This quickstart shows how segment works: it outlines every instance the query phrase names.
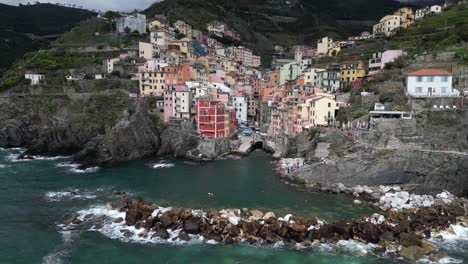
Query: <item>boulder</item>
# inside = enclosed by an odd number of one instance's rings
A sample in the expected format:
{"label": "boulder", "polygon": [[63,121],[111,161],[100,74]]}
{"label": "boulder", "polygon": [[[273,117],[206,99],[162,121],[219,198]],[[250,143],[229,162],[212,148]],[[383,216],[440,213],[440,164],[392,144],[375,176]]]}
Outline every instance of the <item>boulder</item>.
{"label": "boulder", "polygon": [[69,214],[65,216],[62,221],[62,224],[67,225],[71,224],[77,217],[77,215],[75,214]]}
{"label": "boulder", "polygon": [[421,247],[412,245],[414,246],[407,247],[403,247],[399,252],[400,255],[404,258],[411,261],[415,261],[419,260],[424,257],[424,251]]}
{"label": "boulder", "polygon": [[260,238],[256,237],[252,235],[251,235],[245,240],[250,244],[254,244],[260,241]]}
{"label": "boulder", "polygon": [[408,232],[404,232],[399,234],[399,244],[403,246],[404,247],[418,246],[419,248],[421,245],[421,239],[414,234],[406,233]]}
{"label": "boulder", "polygon": [[383,232],[381,238],[381,240],[390,241],[394,241],[395,239],[393,232],[387,231],[385,232]]}
{"label": "boulder", "polygon": [[165,228],[169,227],[174,224],[174,223],[171,218],[169,214],[170,213],[165,213],[160,216],[159,217],[159,221],[163,224],[161,225]]}
{"label": "boulder", "polygon": [[318,223],[317,218],[312,216],[301,217],[295,216],[291,216],[290,215],[289,220],[293,220],[293,221],[298,223],[302,225],[308,226],[315,225]]}
{"label": "boulder", "polygon": [[144,230],[137,235],[140,237],[146,238],[148,235],[148,233],[149,231],[145,229],[146,230]]}
{"label": "boulder", "polygon": [[354,200],[353,203],[357,205],[359,205],[363,203],[359,200]]}
{"label": "boulder", "polygon": [[231,225],[236,225],[236,227],[239,223],[240,219],[240,217],[234,216],[230,216],[228,219],[229,223],[233,224]]}
{"label": "boulder", "polygon": [[273,217],[274,218],[276,218],[275,214],[272,212],[267,212],[263,217],[264,220],[266,220]]}
{"label": "boulder", "polygon": [[185,220],[186,220],[192,217],[192,211],[189,209],[182,209],[179,215],[180,219]]}
{"label": "boulder", "polygon": [[216,233],[210,233],[207,238],[207,239],[212,240],[219,242],[221,242],[223,239],[221,235],[222,234]]}
{"label": "boulder", "polygon": [[265,241],[268,243],[272,244],[277,242],[281,240],[281,238],[276,234],[272,232],[269,232],[266,234]]}
{"label": "boulder", "polygon": [[137,221],[139,221],[142,217],[142,213],[139,209],[131,208],[132,209],[128,209],[126,213],[125,221],[127,225],[131,226],[135,225]]}
{"label": "boulder", "polygon": [[352,188],[353,193],[360,194],[362,194],[364,191],[364,189],[359,185],[356,186]]}
{"label": "boulder", "polygon": [[197,220],[195,219],[189,219],[184,221],[183,228],[184,231],[190,234],[198,234],[200,230],[200,227]]}
{"label": "boulder", "polygon": [[421,244],[421,248],[422,248],[425,255],[429,255],[437,252],[436,248],[427,240],[422,240]]}
{"label": "boulder", "polygon": [[123,222],[124,219],[121,217],[117,218],[114,220],[114,223],[119,223]]}
{"label": "boulder", "polygon": [[446,258],[448,257],[447,253],[444,251],[438,251],[438,252],[430,256],[429,255],[429,259],[433,262],[437,262],[436,263],[440,262],[441,259]]}
{"label": "boulder", "polygon": [[124,237],[128,238],[133,236],[135,234],[133,232],[129,231],[125,231],[123,235],[124,235]]}
{"label": "boulder", "polygon": [[190,240],[190,236],[185,231],[181,231],[179,234],[178,238],[181,240],[185,241],[189,241]]}
{"label": "boulder", "polygon": [[347,240],[352,237],[352,226],[351,224],[344,221],[339,222],[334,224],[334,229],[335,233],[339,235],[341,239]]}
{"label": "boulder", "polygon": [[160,229],[156,231],[152,236],[152,238],[157,237],[164,239],[168,239],[169,237],[169,235],[166,229]]}
{"label": "boulder", "polygon": [[287,225],[287,229],[292,232],[301,233],[308,231],[306,226],[299,223],[293,222],[295,223],[290,223]]}

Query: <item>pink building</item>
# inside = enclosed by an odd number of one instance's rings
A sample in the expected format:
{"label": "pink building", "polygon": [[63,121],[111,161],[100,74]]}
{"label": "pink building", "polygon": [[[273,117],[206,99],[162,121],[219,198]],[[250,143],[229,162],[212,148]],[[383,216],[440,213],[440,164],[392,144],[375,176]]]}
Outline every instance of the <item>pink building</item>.
{"label": "pink building", "polygon": [[404,51],[400,50],[386,50],[388,51],[374,53],[372,57],[369,61],[369,75],[372,75],[377,73],[384,68],[387,63],[395,61],[398,58],[407,54]]}
{"label": "pink building", "polygon": [[217,83],[222,84],[226,83],[225,82],[226,76],[226,72],[225,74],[224,70],[216,70],[216,72],[214,73],[209,74],[209,82]]}
{"label": "pink building", "polygon": [[138,67],[138,71],[139,73],[144,72],[157,72],[161,70],[163,68],[169,65],[163,61],[165,60],[159,59],[154,59],[148,60],[141,66]]}
{"label": "pink building", "polygon": [[212,87],[210,89],[211,98],[212,96],[213,100],[220,102],[227,106],[228,102],[229,102],[229,93],[224,92],[218,88]]}

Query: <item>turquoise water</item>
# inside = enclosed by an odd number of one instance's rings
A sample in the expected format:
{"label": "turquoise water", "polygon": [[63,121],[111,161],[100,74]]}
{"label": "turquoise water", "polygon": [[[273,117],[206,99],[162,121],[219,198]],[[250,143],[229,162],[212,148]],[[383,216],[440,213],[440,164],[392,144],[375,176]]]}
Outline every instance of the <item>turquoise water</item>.
{"label": "turquoise water", "polygon": [[[301,252],[272,247],[260,248],[243,245],[209,245],[205,244],[183,245],[130,243],[111,238],[100,233],[86,230],[63,231],[56,225],[63,215],[105,204],[113,190],[124,190],[135,196],[139,196],[165,206],[197,208],[254,208],[274,212],[280,216],[290,213],[300,215],[313,215],[329,221],[372,213],[376,210],[365,205],[353,205],[351,197],[303,192],[282,182],[272,171],[271,156],[258,150],[242,160],[225,160],[198,165],[187,164],[182,161],[158,161],[165,164],[173,164],[173,167],[153,169],[151,165],[158,159],[152,159],[132,162],[113,167],[86,173],[78,173],[66,165],[70,158],[13,162],[10,157],[19,150],[0,150],[0,200],[0,263],[199,263],[293,263],[395,263],[399,261],[363,254],[364,250],[353,246],[346,249],[318,249]],[[459,259],[463,258],[466,247],[453,255]],[[80,196],[69,194],[74,189]]]}

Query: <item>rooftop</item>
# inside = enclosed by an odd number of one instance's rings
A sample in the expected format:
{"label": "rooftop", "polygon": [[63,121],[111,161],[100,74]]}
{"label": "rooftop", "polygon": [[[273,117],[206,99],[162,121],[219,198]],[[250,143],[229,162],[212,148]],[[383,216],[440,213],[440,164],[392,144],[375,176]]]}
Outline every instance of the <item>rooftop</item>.
{"label": "rooftop", "polygon": [[449,72],[444,70],[430,69],[422,69],[415,71],[408,74],[406,75],[411,76],[419,76],[444,75],[451,75],[453,74]]}

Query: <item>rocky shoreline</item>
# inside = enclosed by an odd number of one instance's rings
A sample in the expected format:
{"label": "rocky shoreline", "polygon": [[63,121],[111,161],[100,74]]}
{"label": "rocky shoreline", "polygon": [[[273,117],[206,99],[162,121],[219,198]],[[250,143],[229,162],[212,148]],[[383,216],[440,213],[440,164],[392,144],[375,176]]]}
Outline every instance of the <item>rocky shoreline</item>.
{"label": "rocky shoreline", "polygon": [[[123,238],[129,239],[133,238],[160,241],[188,242],[192,240],[210,243],[265,245],[275,245],[279,244],[291,249],[303,250],[316,247],[326,243],[335,244],[343,240],[350,240],[366,244],[373,245],[373,253],[378,254],[384,253],[394,257],[401,257],[413,261],[421,259],[428,259],[434,262],[447,257],[446,253],[436,248],[429,240],[440,239],[438,232],[450,230],[451,225],[457,225],[468,226],[467,211],[464,204],[454,203],[427,207],[397,209],[393,208],[387,209],[384,214],[376,214],[329,223],[312,216],[294,216],[289,214],[283,217],[278,217],[272,212],[265,213],[258,210],[240,209],[206,210],[195,210],[187,208],[165,208],[141,199],[128,197],[124,192],[115,192],[116,200],[105,205],[107,210],[114,212],[110,217],[111,225],[118,229],[117,233]],[[101,218],[89,212],[87,213],[67,215],[62,222],[62,227],[71,228],[86,224],[94,225],[95,230],[103,226],[96,221]]]}

